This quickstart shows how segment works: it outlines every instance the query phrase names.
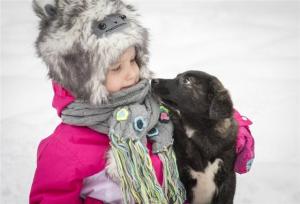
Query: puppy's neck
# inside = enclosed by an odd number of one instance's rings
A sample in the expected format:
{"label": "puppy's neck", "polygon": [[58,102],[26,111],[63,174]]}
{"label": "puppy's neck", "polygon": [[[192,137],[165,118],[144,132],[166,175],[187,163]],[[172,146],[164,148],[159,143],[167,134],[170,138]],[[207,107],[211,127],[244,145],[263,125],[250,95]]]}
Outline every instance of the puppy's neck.
{"label": "puppy's neck", "polygon": [[201,117],[191,118],[193,117],[186,117],[182,115],[182,120],[183,124],[184,124],[190,127],[190,128],[197,129],[206,129],[214,127],[216,125],[217,121]]}
{"label": "puppy's neck", "polygon": [[228,132],[228,130],[232,125],[232,119],[230,118],[224,118],[226,119],[218,120],[215,126],[215,132],[216,130],[219,134],[220,132],[220,135],[225,137],[226,136],[226,132]]}
{"label": "puppy's neck", "polygon": [[214,130],[220,134],[223,135],[226,133],[231,126],[232,124],[232,118],[226,118],[218,120],[214,120],[206,118],[196,118],[182,117],[182,122],[183,124],[191,129],[203,130],[204,131],[210,130]]}

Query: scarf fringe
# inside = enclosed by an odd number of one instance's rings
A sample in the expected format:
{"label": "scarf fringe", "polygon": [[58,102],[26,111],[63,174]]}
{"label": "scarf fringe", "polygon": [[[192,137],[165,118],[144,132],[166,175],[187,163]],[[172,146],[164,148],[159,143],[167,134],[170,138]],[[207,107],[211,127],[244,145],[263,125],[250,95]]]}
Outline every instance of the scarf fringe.
{"label": "scarf fringe", "polygon": [[116,160],[117,167],[119,176],[121,181],[121,187],[124,194],[124,203],[130,203],[133,199],[136,203],[147,204],[166,204],[168,203],[163,191],[157,181],[150,157],[147,150],[142,143],[138,140],[134,141],[130,139],[120,139],[116,134],[110,134],[111,140],[111,148],[113,153]]}
{"label": "scarf fringe", "polygon": [[184,187],[179,178],[179,174],[177,168],[177,164],[175,155],[174,151],[172,147],[168,147],[165,151],[158,154],[163,164],[163,173],[164,177],[163,184],[163,189],[165,194],[168,199],[168,203],[177,204],[183,204],[186,199],[186,192]]}

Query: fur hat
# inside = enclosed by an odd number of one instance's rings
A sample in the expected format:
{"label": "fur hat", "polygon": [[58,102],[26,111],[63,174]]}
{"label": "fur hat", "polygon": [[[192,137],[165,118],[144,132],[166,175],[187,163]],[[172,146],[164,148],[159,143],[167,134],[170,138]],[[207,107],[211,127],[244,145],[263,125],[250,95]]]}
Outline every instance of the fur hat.
{"label": "fur hat", "polygon": [[35,12],[40,19],[40,32],[36,42],[36,46],[38,54],[47,65],[49,78],[60,84],[65,88],[72,92],[73,96],[77,98],[86,100],[93,104],[99,104],[103,102],[107,99],[108,93],[104,85],[106,76],[109,66],[115,63],[127,48],[134,46],[136,50],[136,61],[139,66],[141,79],[150,79],[153,73],[147,68],[148,60],[148,31],[140,25],[136,11],[133,7],[119,0],[33,0],[33,7]]}

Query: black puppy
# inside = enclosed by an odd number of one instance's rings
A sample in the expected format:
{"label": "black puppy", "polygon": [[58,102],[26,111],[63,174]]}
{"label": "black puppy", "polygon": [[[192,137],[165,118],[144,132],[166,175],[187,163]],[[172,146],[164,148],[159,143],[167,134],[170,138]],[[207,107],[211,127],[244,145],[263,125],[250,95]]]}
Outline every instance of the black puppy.
{"label": "black puppy", "polygon": [[235,145],[237,130],[237,125],[233,118],[233,105],[228,92],[217,78],[204,72],[196,71],[188,71],[178,75],[175,79],[154,79],[151,84],[153,93],[159,97],[162,101],[171,111],[171,118],[174,124],[174,146],[177,159],[180,177],[186,189],[188,201],[193,204],[231,204],[235,193],[236,177],[233,169],[235,158]]}

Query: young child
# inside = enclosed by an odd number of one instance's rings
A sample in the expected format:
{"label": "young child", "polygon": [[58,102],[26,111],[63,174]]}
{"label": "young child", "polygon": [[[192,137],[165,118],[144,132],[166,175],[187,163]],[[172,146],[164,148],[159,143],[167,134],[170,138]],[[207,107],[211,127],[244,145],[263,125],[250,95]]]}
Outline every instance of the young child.
{"label": "young child", "polygon": [[76,0],[72,1],[62,0],[45,1],[34,0],[33,4],[35,12],[41,19],[39,36],[36,42],[37,52],[49,68],[48,74],[53,83],[54,96],[52,104],[63,121],[50,136],[41,141],[38,149],[36,170],[30,194],[30,204],[65,204],[134,203],[183,203],[185,199],[185,191],[179,180],[172,144],[173,127],[168,117],[168,110],[162,106],[151,96],[149,80],[152,72],[147,68],[148,58],[148,31],[137,22],[137,15],[134,8],[118,0]]}

